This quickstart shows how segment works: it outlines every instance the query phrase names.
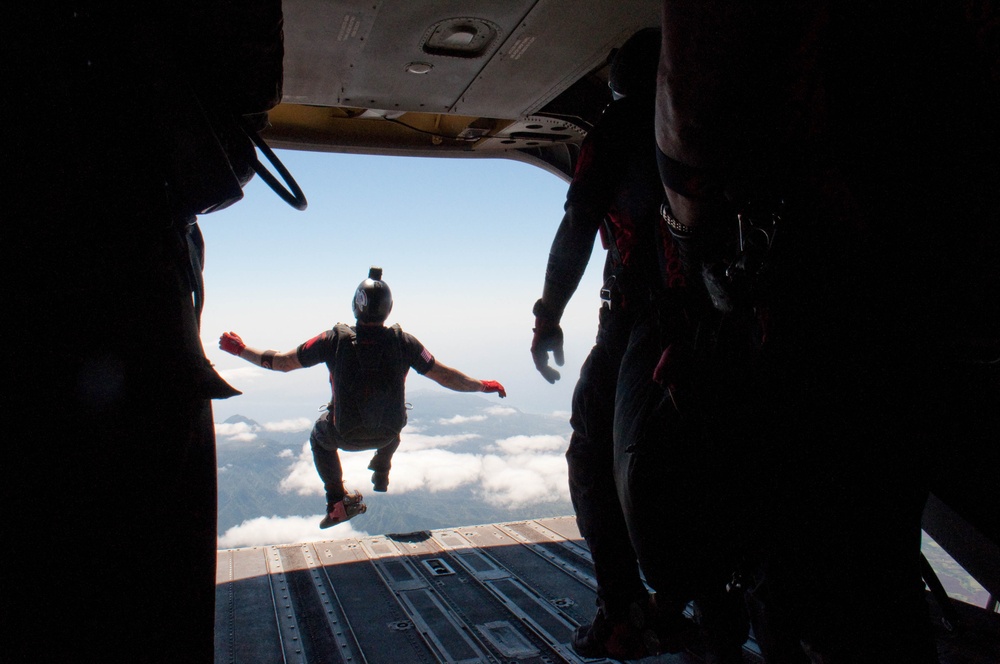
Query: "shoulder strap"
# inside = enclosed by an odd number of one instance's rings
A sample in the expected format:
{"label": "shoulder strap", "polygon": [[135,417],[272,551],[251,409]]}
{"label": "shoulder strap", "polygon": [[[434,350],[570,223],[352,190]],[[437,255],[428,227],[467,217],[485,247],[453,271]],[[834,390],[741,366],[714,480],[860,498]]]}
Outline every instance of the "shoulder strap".
{"label": "shoulder strap", "polygon": [[343,363],[346,359],[345,355],[347,355],[346,348],[350,348],[353,354],[356,349],[356,331],[346,324],[342,323],[337,323],[332,329],[337,340],[334,360],[334,364],[338,373],[343,371],[344,364]]}
{"label": "shoulder strap", "polygon": [[335,334],[340,338],[345,338],[349,339],[353,342],[356,338],[356,331],[348,325],[344,323],[336,323],[332,329]]}
{"label": "shoulder strap", "polygon": [[394,341],[394,348],[397,358],[403,358],[403,332],[399,324],[395,324],[387,328],[392,332],[392,336]]}
{"label": "shoulder strap", "polygon": [[614,232],[614,227],[609,218],[606,214],[602,220],[601,232],[607,238],[607,249],[612,267],[611,273],[607,275],[600,291],[602,307],[610,308],[617,305],[613,304],[616,298],[615,294],[617,285],[619,288],[618,293],[620,294],[620,287],[617,283],[618,279],[624,268]]}
{"label": "shoulder strap", "polygon": [[613,225],[607,215],[602,220],[603,231],[607,238],[607,250],[616,269],[620,269],[622,265],[622,260],[617,243],[617,239],[615,234]]}

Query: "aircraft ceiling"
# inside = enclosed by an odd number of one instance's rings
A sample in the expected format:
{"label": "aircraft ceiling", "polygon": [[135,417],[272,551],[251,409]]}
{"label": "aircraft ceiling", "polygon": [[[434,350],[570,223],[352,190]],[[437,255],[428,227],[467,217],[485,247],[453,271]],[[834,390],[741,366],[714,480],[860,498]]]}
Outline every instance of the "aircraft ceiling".
{"label": "aircraft ceiling", "polygon": [[658,25],[660,2],[649,0],[511,0],[504,3],[486,0],[420,0],[401,2],[346,0],[284,0],[284,94],[282,103],[270,113],[272,126],[265,135],[271,146],[292,149],[429,156],[502,156],[529,161],[565,176],[569,173],[580,141],[610,97],[606,84],[608,56],[639,28]]}

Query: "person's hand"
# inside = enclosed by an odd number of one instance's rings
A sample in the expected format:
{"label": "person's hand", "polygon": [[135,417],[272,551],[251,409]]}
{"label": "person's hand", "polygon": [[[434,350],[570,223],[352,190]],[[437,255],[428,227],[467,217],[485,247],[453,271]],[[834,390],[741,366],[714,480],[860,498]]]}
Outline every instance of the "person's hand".
{"label": "person's hand", "polygon": [[536,317],[531,346],[530,350],[537,370],[550,383],[555,383],[560,377],[560,373],[555,369],[549,366],[548,359],[548,352],[552,351],[555,362],[558,366],[564,365],[563,332],[558,324],[541,317]]}
{"label": "person's hand", "polygon": [[490,380],[482,380],[482,391],[486,393],[498,393],[500,398],[506,397],[506,392],[504,387],[499,382]]}
{"label": "person's hand", "polygon": [[246,346],[240,336],[233,332],[226,332],[219,338],[219,348],[224,351],[239,357],[245,348]]}

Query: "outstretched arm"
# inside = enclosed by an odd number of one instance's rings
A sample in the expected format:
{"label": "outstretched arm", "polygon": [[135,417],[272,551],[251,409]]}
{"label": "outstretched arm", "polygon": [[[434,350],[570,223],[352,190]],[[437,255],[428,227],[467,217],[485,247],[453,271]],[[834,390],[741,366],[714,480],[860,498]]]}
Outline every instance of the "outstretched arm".
{"label": "outstretched arm", "polygon": [[501,398],[507,396],[504,387],[496,381],[483,381],[472,378],[457,370],[435,361],[434,366],[423,375],[449,389],[460,392],[497,392]]}
{"label": "outstretched arm", "polygon": [[227,332],[220,337],[219,344],[220,349],[243,359],[257,366],[267,369],[284,372],[295,370],[303,367],[299,361],[295,350],[279,353],[270,350],[264,351],[247,346],[235,332]]}

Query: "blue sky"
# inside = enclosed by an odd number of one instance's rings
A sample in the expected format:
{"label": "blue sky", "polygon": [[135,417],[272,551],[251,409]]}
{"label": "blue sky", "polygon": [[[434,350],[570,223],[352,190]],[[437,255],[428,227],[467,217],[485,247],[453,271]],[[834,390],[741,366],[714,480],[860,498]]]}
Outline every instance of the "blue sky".
{"label": "blue sky", "polygon": [[[569,410],[572,390],[596,332],[603,253],[599,246],[562,323],[566,336],[566,365],[556,386],[548,384],[534,369],[529,352],[533,319],[530,310],[541,291],[549,248],[562,214],[567,182],[535,166],[503,159],[385,157],[290,151],[277,151],[310,200],[306,212],[294,211],[256,177],[246,186],[244,199],[231,208],[199,218],[206,242],[206,303],[202,321],[202,338],[209,359],[244,396],[214,402],[216,422],[238,413],[263,422],[313,416],[330,392],[322,366],[286,374],[266,372],[217,349],[217,339],[223,331],[234,330],[251,346],[285,351],[338,322],[353,322],[350,304],[354,290],[372,265],[380,265],[393,292],[394,306],[388,322],[397,322],[423,342],[439,360],[476,378],[500,380],[509,392],[503,403],[534,414]],[[442,389],[411,371],[407,384],[410,401],[422,390]]]}

